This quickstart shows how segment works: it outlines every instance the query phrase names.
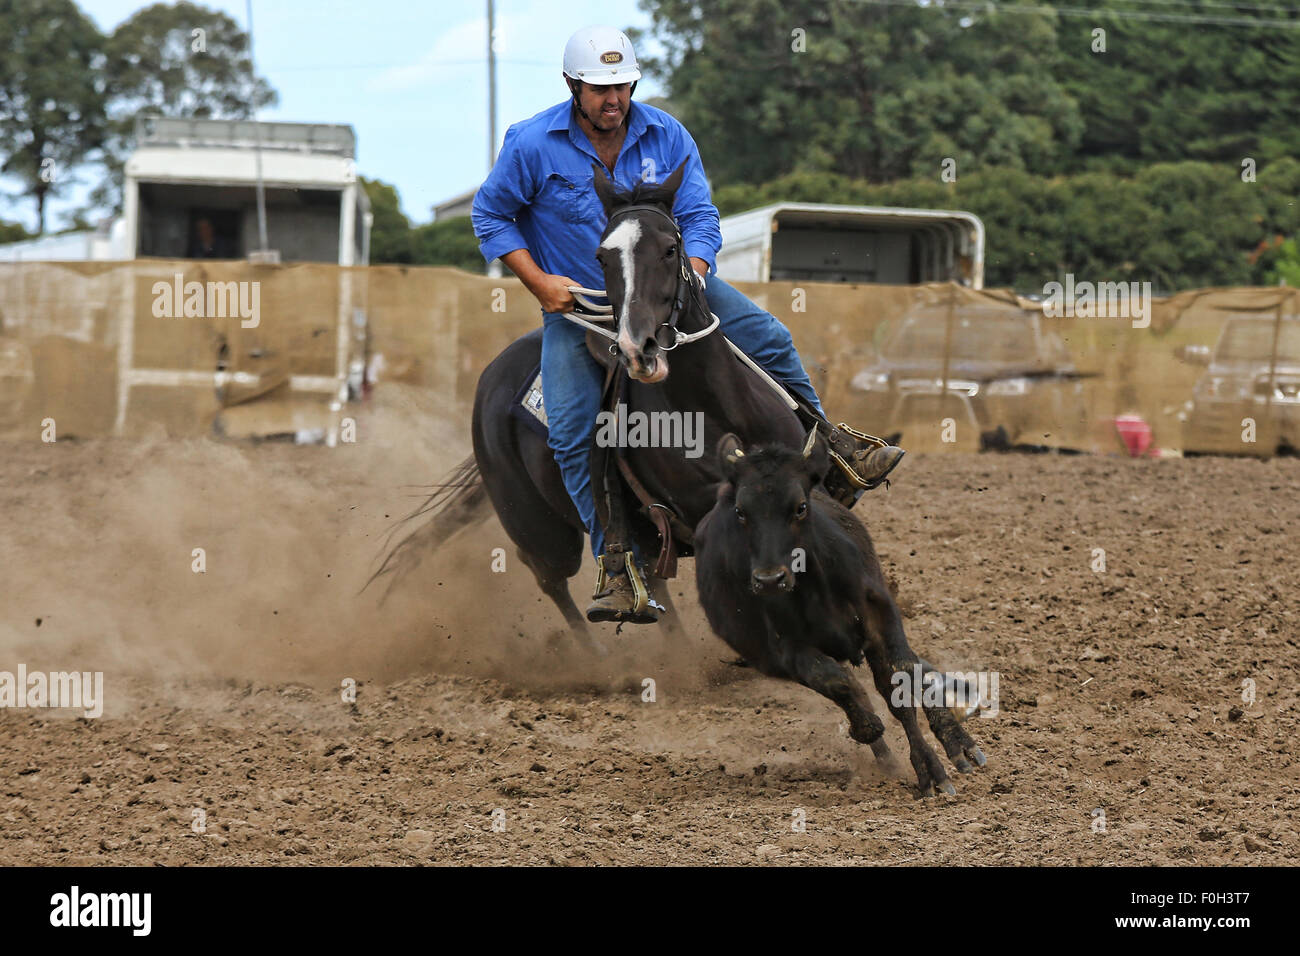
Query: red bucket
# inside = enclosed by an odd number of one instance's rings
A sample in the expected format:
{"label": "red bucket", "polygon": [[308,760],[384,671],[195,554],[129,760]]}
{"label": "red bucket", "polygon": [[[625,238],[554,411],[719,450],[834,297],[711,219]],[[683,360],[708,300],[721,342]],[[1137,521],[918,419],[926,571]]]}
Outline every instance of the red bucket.
{"label": "red bucket", "polygon": [[1153,435],[1150,425],[1141,417],[1137,415],[1122,415],[1114,419],[1115,428],[1128,451],[1131,457],[1142,457],[1150,450],[1154,453],[1155,449],[1151,448]]}

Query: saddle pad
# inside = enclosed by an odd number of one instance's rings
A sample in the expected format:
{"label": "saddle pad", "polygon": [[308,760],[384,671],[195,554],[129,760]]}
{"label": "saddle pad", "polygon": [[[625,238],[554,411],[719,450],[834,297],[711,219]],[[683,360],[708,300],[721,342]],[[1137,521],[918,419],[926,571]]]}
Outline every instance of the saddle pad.
{"label": "saddle pad", "polygon": [[544,438],[548,437],[549,431],[543,396],[540,363],[532,374],[525,379],[525,383],[516,394],[511,404],[511,412]]}

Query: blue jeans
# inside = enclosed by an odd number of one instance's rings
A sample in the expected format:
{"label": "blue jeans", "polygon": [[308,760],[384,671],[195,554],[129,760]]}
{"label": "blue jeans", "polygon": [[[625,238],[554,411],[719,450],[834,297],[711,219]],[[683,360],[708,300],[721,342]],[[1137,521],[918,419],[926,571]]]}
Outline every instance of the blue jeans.
{"label": "blue jeans", "polygon": [[[604,552],[604,533],[597,519],[590,472],[590,457],[605,373],[586,350],[586,330],[556,313],[545,313],[541,367],[545,408],[549,427],[549,441],[567,490],[589,532],[594,556]],[[720,331],[784,386],[822,413],[820,402],[794,346],[790,332],[775,316],[757,307],[749,298],[713,274],[707,277],[706,296],[710,308],[720,319]]]}

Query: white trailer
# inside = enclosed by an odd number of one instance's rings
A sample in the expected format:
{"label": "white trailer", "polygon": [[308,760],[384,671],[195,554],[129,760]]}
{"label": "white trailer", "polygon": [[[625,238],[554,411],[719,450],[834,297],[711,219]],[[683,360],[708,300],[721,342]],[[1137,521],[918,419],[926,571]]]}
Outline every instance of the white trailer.
{"label": "white trailer", "polygon": [[721,219],[723,243],[717,259],[718,274],[726,280],[763,282],[777,280],[902,284],[951,281],[976,289],[983,288],[985,229],[979,217],[970,212],[807,203],[776,203]]}
{"label": "white trailer", "polygon": [[[342,125],[145,117],[136,121],[136,147],[124,166],[123,214],[105,229],[46,237],[0,246],[0,261],[244,260],[262,264],[327,263],[343,266],[368,265],[371,218],[368,199],[356,175],[354,132]],[[331,344],[308,359],[267,349],[261,336],[253,331],[221,346],[208,367],[163,367],[157,358],[141,361],[135,345],[140,291],[128,281],[117,339],[118,358],[116,432],[123,432],[135,388],[214,388],[223,410],[214,427],[229,434],[294,432],[334,440],[342,403],[361,397],[365,372],[367,327],[364,307],[364,278],[345,268],[339,271],[336,290],[329,290],[315,302],[329,314],[307,316]],[[289,401],[251,408],[244,403],[287,385]],[[266,240],[263,248],[259,191],[262,196]]]}
{"label": "white trailer", "polygon": [[[367,265],[372,218],[367,197],[356,176],[354,131],[346,125],[140,117],[136,124],[136,148],[125,166],[123,221],[130,257],[246,259],[264,263],[332,262],[342,266]],[[329,421],[323,428],[325,440],[334,441],[341,403],[361,396],[366,360],[366,316],[353,306],[356,277],[349,271],[339,273],[336,314],[329,318],[335,341],[333,369],[288,375],[281,363],[269,362],[255,345],[249,356],[231,355],[230,367],[218,365],[218,392],[224,405],[236,407],[288,380],[291,392],[331,395]],[[130,367],[120,369],[119,420],[124,420],[132,385],[193,385],[213,380],[210,372]],[[263,432],[280,427],[263,424],[263,409],[241,408],[224,412],[217,426],[228,433]],[[306,426],[300,410],[286,431],[321,433],[322,427]],[[263,195],[267,249],[261,249],[258,198],[259,185]],[[203,220],[211,243],[205,247],[199,239]]]}
{"label": "white trailer", "polygon": [[268,243],[283,262],[332,262],[344,266],[368,264],[371,219],[368,200],[356,177],[354,132],[343,125],[140,117],[136,124],[136,149],[125,166],[124,217],[129,257],[194,258],[195,225],[200,218],[211,222],[225,258],[244,258],[258,250],[257,183],[264,184]]}

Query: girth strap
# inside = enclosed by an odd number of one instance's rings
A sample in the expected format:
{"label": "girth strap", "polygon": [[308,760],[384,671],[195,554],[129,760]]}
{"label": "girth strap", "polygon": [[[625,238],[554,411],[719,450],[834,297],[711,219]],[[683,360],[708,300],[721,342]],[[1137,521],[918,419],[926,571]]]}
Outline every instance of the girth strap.
{"label": "girth strap", "polygon": [[654,572],[655,576],[665,579],[675,578],[677,570],[677,552],[673,537],[672,519],[676,517],[667,506],[656,501],[636,475],[623,455],[617,453],[616,458],[622,476],[637,497],[646,508],[648,515],[655,525],[659,533],[661,541],[660,553],[656,561]]}

